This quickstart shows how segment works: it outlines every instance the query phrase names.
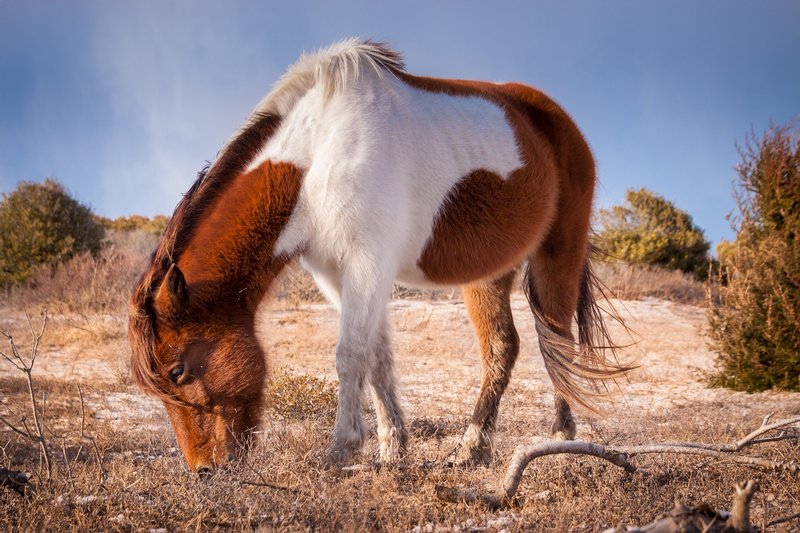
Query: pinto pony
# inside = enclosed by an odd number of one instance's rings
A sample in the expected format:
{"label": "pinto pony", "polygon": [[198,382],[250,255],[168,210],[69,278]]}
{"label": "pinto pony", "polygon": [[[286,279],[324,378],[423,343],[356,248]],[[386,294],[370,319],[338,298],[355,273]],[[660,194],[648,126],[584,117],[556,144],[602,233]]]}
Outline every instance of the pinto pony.
{"label": "pinto pony", "polygon": [[[609,342],[593,298],[588,237],[596,170],[589,147],[570,117],[546,95],[523,84],[425,78],[407,74],[401,57],[381,44],[351,39],[301,59],[284,75],[179,202],[149,266],[132,294],[129,326],[133,374],[141,389],[162,399],[187,462],[192,470],[207,471],[234,458],[247,436],[259,423],[266,370],[265,355],[254,334],[255,313],[271,284],[287,263],[298,257],[341,316],[336,366],[340,384],[338,408],[329,455],[334,462],[344,462],[360,449],[366,435],[360,412],[362,388],[368,383],[376,412],[381,460],[390,460],[407,446],[408,432],[396,390],[386,308],[394,281],[423,287],[460,285],[479,340],[482,362],[482,385],[472,418],[454,460],[465,463],[486,463],[490,458],[498,407],[520,347],[509,301],[517,266],[525,264],[524,286],[536,321],[541,352],[556,391],[554,435],[570,440],[576,431],[569,404],[589,405],[599,382],[622,375],[628,368],[606,358],[598,347]],[[577,316],[578,344],[572,337],[572,316]]]}

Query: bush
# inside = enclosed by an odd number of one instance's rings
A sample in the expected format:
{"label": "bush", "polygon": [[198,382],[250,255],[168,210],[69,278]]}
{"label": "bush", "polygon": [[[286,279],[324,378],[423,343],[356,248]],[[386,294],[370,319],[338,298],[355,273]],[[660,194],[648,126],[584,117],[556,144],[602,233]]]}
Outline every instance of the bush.
{"label": "bush", "polygon": [[28,281],[19,285],[12,290],[14,305],[23,308],[45,306],[56,312],[126,314],[131,289],[146,267],[149,256],[157,245],[157,237],[140,231],[130,232],[120,232],[110,231],[104,247],[100,252],[94,255],[88,252],[79,253],[54,268],[44,265],[34,268]]}
{"label": "bush", "polygon": [[737,234],[735,243],[728,248],[722,259],[720,276],[726,283],[720,287],[720,305],[711,307],[709,313],[709,333],[712,347],[718,355],[719,374],[712,379],[716,384],[740,390],[753,391],[776,388],[800,391],[800,235],[800,141],[797,130],[789,127],[771,127],[760,140],[751,135],[741,151],[742,161],[737,168],[738,176],[734,187],[739,213],[733,220],[733,228]]}
{"label": "bush", "polygon": [[704,237],[703,231],[693,224],[691,216],[677,207],[671,202],[644,188],[638,190],[628,189],[625,198],[626,205],[614,206],[610,210],[600,209],[599,218],[602,229],[597,238],[598,246],[612,256],[633,263],[661,266],[667,268],[695,274],[701,279],[705,279],[708,269],[708,260],[707,255],[710,245]]}
{"label": "bush", "polygon": [[22,182],[8,195],[4,194],[0,206],[0,286],[7,287],[27,280],[37,265],[54,265],[64,261],[81,252],[97,253],[100,249],[104,235],[104,228],[96,222],[89,208],[74,200],[59,182],[48,178],[44,183]]}
{"label": "bush", "polygon": [[139,231],[154,235],[161,235],[169,221],[169,217],[162,215],[157,215],[152,218],[140,215],[132,215],[128,216],[122,216],[112,220],[104,217],[98,217],[98,222],[104,226],[107,230],[124,231]]}

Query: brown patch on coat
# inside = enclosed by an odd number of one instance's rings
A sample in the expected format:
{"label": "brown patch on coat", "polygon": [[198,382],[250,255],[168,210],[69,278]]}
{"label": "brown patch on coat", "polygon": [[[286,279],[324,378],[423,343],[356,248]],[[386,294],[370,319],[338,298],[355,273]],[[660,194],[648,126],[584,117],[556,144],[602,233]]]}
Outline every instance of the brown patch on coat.
{"label": "brown patch on coat", "polygon": [[[593,400],[602,395],[602,382],[623,376],[633,366],[617,363],[613,345],[591,293],[591,270],[588,256],[591,209],[596,178],[594,160],[585,139],[570,117],[551,99],[536,89],[517,83],[497,84],[475,81],[421,78],[397,72],[398,77],[416,88],[458,96],[478,96],[495,103],[503,109],[515,133],[524,165],[505,180],[484,170],[479,170],[462,179],[451,191],[438,214],[431,237],[417,264],[430,280],[446,283],[463,283],[478,279],[492,279],[510,270],[527,258],[525,287],[536,321],[542,355],[556,390],[557,419],[553,427],[554,433],[570,438],[575,428],[568,403],[576,403],[593,410]],[[477,405],[473,420],[479,424],[491,410]],[[577,313],[580,345],[575,345],[571,330],[572,320]]]}
{"label": "brown patch on coat", "polygon": [[[485,170],[478,170],[463,178],[451,191],[437,217],[431,237],[417,264],[431,281],[457,285],[479,279],[490,279],[509,271],[525,259],[544,242],[558,244],[562,238],[577,239],[576,246],[585,247],[595,179],[593,157],[580,132],[566,113],[548,97],[539,91],[518,83],[499,84],[477,81],[426,78],[397,73],[400,78],[416,88],[458,96],[478,96],[495,103],[503,109],[517,139],[523,166],[505,179]],[[552,221],[563,217],[569,220],[569,227],[560,227],[554,234]],[[578,254],[583,261],[584,252]]]}
{"label": "brown patch on coat", "polygon": [[219,197],[198,222],[194,235],[177,263],[187,280],[189,294],[201,305],[205,302],[213,302],[217,308],[222,303],[229,306],[239,305],[252,314],[271,282],[290,258],[273,258],[273,250],[296,205],[304,174],[303,170],[289,163],[276,163],[266,161],[257,167],[238,176],[223,195]]}

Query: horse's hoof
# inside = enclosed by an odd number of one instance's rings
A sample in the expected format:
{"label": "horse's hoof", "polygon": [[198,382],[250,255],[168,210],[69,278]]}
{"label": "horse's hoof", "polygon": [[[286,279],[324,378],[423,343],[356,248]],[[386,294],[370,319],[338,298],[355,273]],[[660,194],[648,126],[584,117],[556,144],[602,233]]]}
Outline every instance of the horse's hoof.
{"label": "horse's hoof", "polygon": [[447,461],[457,466],[469,467],[482,466],[487,466],[491,464],[493,451],[492,441],[490,436],[476,425],[470,424],[461,440],[460,444],[451,454]]}
{"label": "horse's hoof", "polygon": [[406,439],[400,439],[397,427],[393,427],[390,432],[388,440],[380,444],[379,459],[381,463],[390,464],[399,461],[406,451],[405,441]]}
{"label": "horse's hoof", "polygon": [[345,466],[352,462],[358,451],[358,450],[351,446],[333,446],[327,450],[326,461],[329,466],[334,467],[340,467]]}
{"label": "horse's hoof", "polygon": [[482,443],[474,443],[470,446],[464,445],[454,451],[448,459],[449,462],[458,467],[472,467],[489,466],[492,461],[492,447],[490,443],[480,442]]}
{"label": "horse's hoof", "polygon": [[576,435],[576,426],[574,421],[570,420],[565,426],[559,429],[553,428],[551,436],[553,440],[564,441],[570,441],[575,439]]}

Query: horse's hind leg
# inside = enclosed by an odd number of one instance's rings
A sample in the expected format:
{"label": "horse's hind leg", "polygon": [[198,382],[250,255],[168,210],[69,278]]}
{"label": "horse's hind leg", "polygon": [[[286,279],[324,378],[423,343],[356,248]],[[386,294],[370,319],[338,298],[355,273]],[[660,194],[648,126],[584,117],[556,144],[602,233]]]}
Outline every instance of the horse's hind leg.
{"label": "horse's hind leg", "polygon": [[408,436],[404,416],[397,395],[391,341],[388,332],[388,327],[384,325],[382,333],[372,354],[369,377],[371,392],[377,419],[377,429],[379,445],[380,461],[393,461],[406,451]]}
{"label": "horse's hind leg", "polygon": [[519,338],[513,323],[510,302],[510,294],[515,272],[512,272],[492,282],[465,286],[463,290],[467,309],[479,340],[482,364],[482,383],[478,399],[468,428],[463,437],[454,461],[463,464],[488,464],[491,460],[493,439],[500,400],[508,384],[513,366],[519,352]]}
{"label": "horse's hind leg", "polygon": [[[562,378],[552,373],[559,372],[547,363],[564,357],[571,359],[575,353],[572,326],[573,317],[577,309],[581,283],[586,257],[586,239],[577,239],[571,242],[567,239],[551,235],[540,249],[529,261],[526,283],[530,301],[536,318],[540,349],[553,381]],[[555,393],[555,419],[551,428],[552,435],[557,439],[570,440],[575,437],[576,427],[567,398],[560,394]]]}

